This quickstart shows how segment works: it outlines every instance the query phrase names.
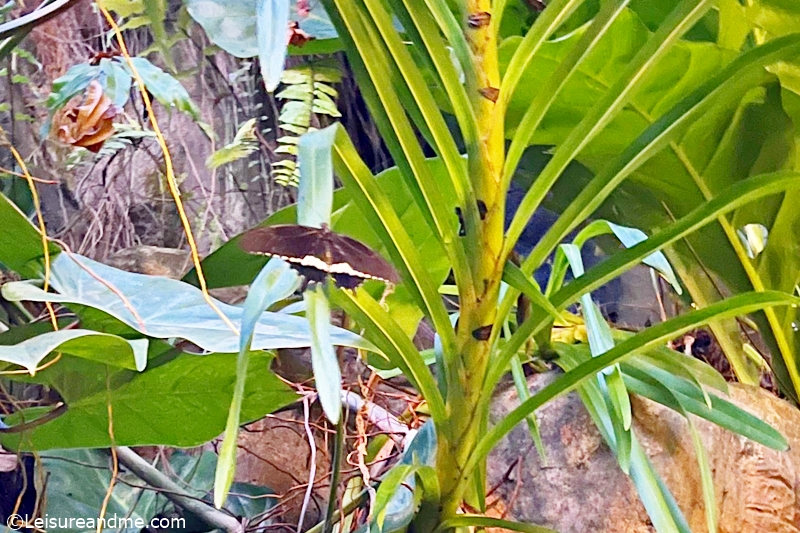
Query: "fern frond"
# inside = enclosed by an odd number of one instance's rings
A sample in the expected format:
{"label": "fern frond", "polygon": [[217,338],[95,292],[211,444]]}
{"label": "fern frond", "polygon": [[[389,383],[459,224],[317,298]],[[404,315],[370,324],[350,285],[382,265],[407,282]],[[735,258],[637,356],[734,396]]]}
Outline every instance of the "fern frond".
{"label": "fern frond", "polygon": [[297,153],[297,143],[300,136],[310,130],[314,115],[323,115],[333,117],[341,116],[334,99],[338,96],[338,92],[329,84],[341,82],[341,73],[337,66],[326,63],[318,62],[291,68],[284,71],[281,81],[284,87],[275,97],[283,103],[278,119],[280,127],[287,134],[277,138],[278,146],[274,152],[281,154],[287,154],[292,157],[273,162],[272,176],[278,184],[296,186],[299,178],[299,169],[293,158]]}
{"label": "fern frond", "polygon": [[248,156],[258,149],[258,144],[255,132],[256,119],[252,118],[241,125],[234,137],[233,141],[215,152],[208,157],[206,161],[206,166],[210,169],[214,169],[226,164],[239,160]]}

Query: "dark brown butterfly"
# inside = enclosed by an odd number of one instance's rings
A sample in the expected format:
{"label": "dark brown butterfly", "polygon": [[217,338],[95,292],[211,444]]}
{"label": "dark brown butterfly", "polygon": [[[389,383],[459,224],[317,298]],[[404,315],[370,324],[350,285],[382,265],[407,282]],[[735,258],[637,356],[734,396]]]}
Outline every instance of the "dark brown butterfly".
{"label": "dark brown butterfly", "polygon": [[309,281],[320,282],[331,276],[337,286],[350,289],[354,289],[367,279],[374,279],[394,284],[399,283],[399,276],[393,267],[376,252],[364,244],[354,239],[334,232],[324,225],[320,228],[298,225],[275,225],[251,230],[243,234],[240,240],[240,246],[249,253],[278,257],[286,261]]}

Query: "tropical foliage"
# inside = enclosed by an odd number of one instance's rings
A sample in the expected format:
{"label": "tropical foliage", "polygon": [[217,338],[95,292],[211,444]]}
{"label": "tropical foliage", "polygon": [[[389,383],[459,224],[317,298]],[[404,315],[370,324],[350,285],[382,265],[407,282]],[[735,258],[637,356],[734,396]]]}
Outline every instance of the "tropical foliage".
{"label": "tropical foliage", "polygon": [[[297,274],[282,262],[245,254],[234,237],[179,282],[121,272],[50,244],[11,202],[0,196],[0,263],[25,279],[2,285],[6,301],[60,304],[72,311],[67,323],[16,323],[0,337],[0,357],[6,371],[24,369],[30,373],[9,378],[57,390],[61,404],[20,409],[3,421],[24,431],[0,434],[2,446],[17,450],[199,444],[225,432],[218,461],[204,470],[215,468],[215,506],[231,505],[238,427],[298,399],[266,365],[276,348],[310,347],[318,397],[329,421],[339,427],[337,453],[342,453],[341,379],[335,345],[357,348],[375,370],[403,373],[424,399],[430,418],[372,496],[369,520],[378,531],[437,531],[469,526],[498,526],[525,532],[547,529],[465,512],[485,510],[485,462],[493,447],[523,420],[538,443],[536,408],[576,389],[623,471],[629,474],[657,531],[689,531],[685,518],[636,439],[629,394],[640,394],[685,415],[695,438],[708,530],[715,530],[719,518],[709,464],[689,414],[697,415],[774,449],[786,449],[787,441],[773,428],[725,400],[726,383],[710,366],[665,348],[667,342],[696,327],[709,324],[741,382],[757,383],[761,372],[745,354],[755,349],[738,322],[747,316],[766,342],[782,393],[796,399],[800,394],[797,358],[798,215],[791,208],[800,175],[796,166],[799,107],[800,9],[769,0],[741,4],[736,0],[553,0],[541,12],[522,0],[324,0],[320,2],[185,0],[186,12],[203,28],[212,43],[236,57],[258,57],[265,86],[286,101],[279,119],[285,129],[301,136],[283,140],[284,151],[298,158],[280,174],[299,178],[299,201],[262,222],[329,226],[369,244],[392,261],[403,280],[389,295],[377,281],[352,292],[327,284],[305,291],[298,315],[276,311],[298,288]],[[131,86],[198,119],[194,106],[176,79],[143,58],[116,57],[74,67],[55,85],[47,106],[55,112],[96,79],[116,105],[125,105]],[[687,311],[634,334],[611,329],[590,294],[641,262],[653,267],[684,297]],[[327,54],[342,50],[394,166],[375,176],[341,124],[310,132],[312,113],[338,117],[334,101],[339,72],[312,62],[284,71],[287,54]],[[130,27],[150,25],[157,51],[169,57],[170,30],[163,24],[165,2],[105,2]],[[554,352],[564,373],[536,394],[529,394],[522,365]],[[492,393],[509,371],[517,384],[521,404],[493,426],[488,420]],[[559,215],[527,256],[514,251],[531,217],[544,205]],[[214,167],[247,155],[256,133],[250,124],[208,162]],[[602,235],[613,235],[622,243],[595,267],[584,266],[581,247]],[[251,283],[247,301],[239,308],[211,299],[206,289]],[[423,316],[436,332],[433,354],[418,351],[411,339]],[[292,17],[313,39],[301,47],[287,45],[286,30]],[[506,224],[506,198],[512,183],[525,188],[524,199]],[[543,290],[532,275],[554,256],[550,281]],[[345,312],[351,329],[331,326],[331,308]],[[756,248],[747,237],[756,224],[768,238]],[[337,504],[333,497],[323,528],[332,528]],[[205,354],[185,352],[180,341],[189,341]],[[19,39],[18,27],[0,33]],[[344,186],[334,192],[334,175]]]}

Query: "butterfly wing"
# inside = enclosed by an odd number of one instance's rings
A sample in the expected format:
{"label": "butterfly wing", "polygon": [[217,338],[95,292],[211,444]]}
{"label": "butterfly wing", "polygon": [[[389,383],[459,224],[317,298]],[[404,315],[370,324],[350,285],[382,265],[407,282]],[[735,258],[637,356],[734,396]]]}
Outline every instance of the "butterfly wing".
{"label": "butterfly wing", "polygon": [[276,225],[253,229],[242,235],[239,244],[247,253],[275,256],[290,262],[299,263],[309,255],[324,260],[327,248],[327,241],[323,238],[323,229],[298,225]]}
{"label": "butterfly wing", "polygon": [[332,266],[338,264],[347,264],[353,272],[345,272],[351,275],[367,278],[375,278],[396,284],[400,281],[398,273],[381,255],[361,242],[344,235],[333,233],[329,233],[331,241],[330,246],[332,261]]}
{"label": "butterfly wing", "polygon": [[242,235],[239,242],[240,246],[249,253],[276,256],[307,269],[315,269],[326,274],[331,274],[337,279],[349,279],[348,283],[336,283],[341,286],[351,286],[357,278],[366,279],[374,278],[397,284],[400,280],[394,268],[376,252],[364,244],[354,239],[331,231],[326,228],[319,228],[297,225],[276,225],[253,229]]}

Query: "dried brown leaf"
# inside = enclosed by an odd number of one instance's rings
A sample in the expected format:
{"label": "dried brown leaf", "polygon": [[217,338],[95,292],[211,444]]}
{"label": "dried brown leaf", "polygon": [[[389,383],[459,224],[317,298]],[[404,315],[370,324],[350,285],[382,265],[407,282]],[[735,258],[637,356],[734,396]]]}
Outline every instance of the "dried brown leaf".
{"label": "dried brown leaf", "polygon": [[95,153],[100,150],[104,142],[114,134],[113,120],[120,111],[104,93],[102,86],[98,81],[94,80],[89,85],[84,94],[74,98],[54,116],[54,127],[57,137],[61,143],[83,147]]}

